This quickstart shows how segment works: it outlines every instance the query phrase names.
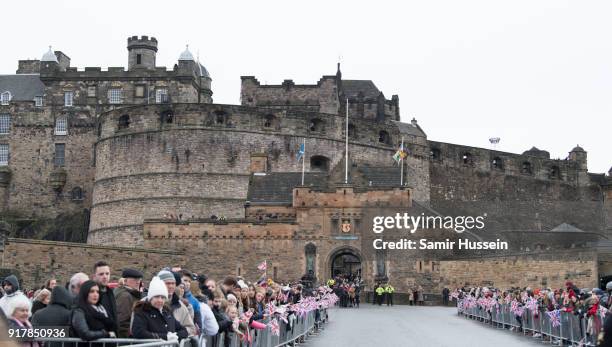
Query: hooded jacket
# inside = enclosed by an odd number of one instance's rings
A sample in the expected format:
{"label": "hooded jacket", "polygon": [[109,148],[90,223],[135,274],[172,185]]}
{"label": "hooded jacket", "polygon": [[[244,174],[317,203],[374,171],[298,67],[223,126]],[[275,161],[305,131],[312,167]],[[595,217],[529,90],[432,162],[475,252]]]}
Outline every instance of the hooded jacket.
{"label": "hooded jacket", "polygon": [[[71,325],[71,308],[73,303],[73,299],[68,290],[61,286],[57,286],[52,289],[51,300],[48,306],[38,311],[33,315],[32,324],[34,328],[69,326]],[[62,346],[62,342],[51,342],[47,344],[50,347],[58,347]],[[64,344],[65,347],[70,345]]]}
{"label": "hooded jacket", "polygon": [[10,275],[3,280],[9,282],[13,288],[13,292],[4,296],[0,300],[0,308],[8,318],[12,315],[7,312],[10,306],[10,302],[14,300],[18,295],[23,295],[19,289],[19,283],[17,277],[14,275]]}

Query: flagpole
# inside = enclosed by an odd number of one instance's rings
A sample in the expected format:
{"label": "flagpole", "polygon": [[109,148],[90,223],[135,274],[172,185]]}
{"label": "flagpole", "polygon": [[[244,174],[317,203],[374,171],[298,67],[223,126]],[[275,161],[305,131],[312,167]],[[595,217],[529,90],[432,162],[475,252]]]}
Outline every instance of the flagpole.
{"label": "flagpole", "polygon": [[305,138],[303,139],[303,143],[304,153],[302,155],[302,172],[301,181],[301,185],[304,186],[304,182],[305,162]]}
{"label": "flagpole", "polygon": [[[400,186],[403,186],[403,156],[401,153],[400,158]],[[400,147],[402,152],[404,151],[403,146],[404,140],[403,136],[401,142],[401,147]]]}
{"label": "flagpole", "polygon": [[346,142],[345,163],[345,184],[348,184],[348,141],[349,133],[348,135],[349,122],[348,118],[349,112],[349,102],[347,97],[346,100],[346,125],[345,132]]}

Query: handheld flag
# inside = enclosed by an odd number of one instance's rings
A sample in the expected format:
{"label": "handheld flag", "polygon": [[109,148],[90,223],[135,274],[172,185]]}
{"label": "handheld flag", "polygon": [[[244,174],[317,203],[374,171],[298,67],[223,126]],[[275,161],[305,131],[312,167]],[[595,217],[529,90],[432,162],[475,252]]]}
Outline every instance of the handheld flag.
{"label": "handheld flag", "polygon": [[265,261],[261,263],[257,266],[258,270],[262,271],[266,271],[267,267],[267,261]]}
{"label": "handheld flag", "polygon": [[302,158],[305,152],[305,144],[303,143],[301,144],[300,145],[299,150],[297,154],[297,161],[299,162]]}

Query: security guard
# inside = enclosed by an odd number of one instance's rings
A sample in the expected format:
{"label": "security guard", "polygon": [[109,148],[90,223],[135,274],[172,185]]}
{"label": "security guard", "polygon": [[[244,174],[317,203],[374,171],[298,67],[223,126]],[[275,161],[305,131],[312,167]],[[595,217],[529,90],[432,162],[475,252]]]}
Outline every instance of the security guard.
{"label": "security guard", "polygon": [[393,294],[395,289],[388,283],[387,283],[384,288],[385,294],[387,301],[387,306],[391,305],[392,307],[393,305]]}
{"label": "security guard", "polygon": [[379,306],[381,306],[383,301],[383,295],[385,292],[385,290],[382,285],[378,285],[378,286],[375,291],[376,291],[377,297],[377,301]]}

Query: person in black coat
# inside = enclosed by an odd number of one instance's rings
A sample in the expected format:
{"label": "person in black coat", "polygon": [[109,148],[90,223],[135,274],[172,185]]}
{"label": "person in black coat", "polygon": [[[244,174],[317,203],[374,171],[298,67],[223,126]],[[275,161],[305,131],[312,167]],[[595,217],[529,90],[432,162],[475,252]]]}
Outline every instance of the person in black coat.
{"label": "person in black coat", "polygon": [[[60,286],[56,286],[52,289],[50,304],[46,307],[36,312],[32,318],[32,324],[34,328],[54,327],[71,326],[71,308],[73,299],[67,289]],[[59,346],[63,345],[59,342],[49,343],[48,347]]]}
{"label": "person in black coat", "polygon": [[143,339],[147,339],[180,340],[188,337],[188,332],[173,316],[169,307],[165,304],[168,297],[168,293],[164,282],[158,277],[154,277],[150,284],[146,299],[143,301],[138,301],[134,307],[132,323],[130,329],[132,338]]}
{"label": "person in black coat", "polygon": [[98,284],[90,280],[82,283],[79,294],[77,307],[72,311],[71,324],[76,336],[86,341],[90,341],[102,338],[114,338],[116,336],[113,330],[115,323],[100,301],[100,293]]}

